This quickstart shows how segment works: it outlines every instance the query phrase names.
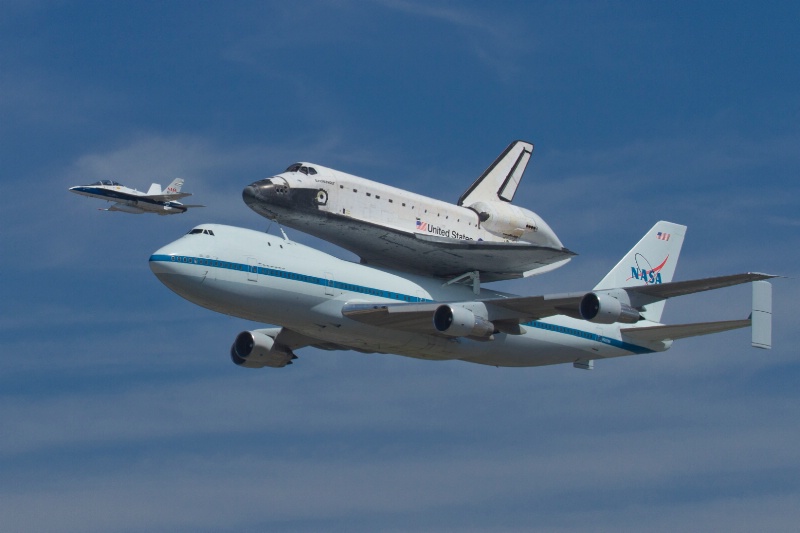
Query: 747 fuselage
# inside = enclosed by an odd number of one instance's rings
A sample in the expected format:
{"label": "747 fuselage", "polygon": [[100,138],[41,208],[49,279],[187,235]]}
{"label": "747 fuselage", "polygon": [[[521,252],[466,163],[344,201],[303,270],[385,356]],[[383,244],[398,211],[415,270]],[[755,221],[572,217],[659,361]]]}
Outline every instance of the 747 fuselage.
{"label": "747 fuselage", "polygon": [[[770,278],[763,274],[743,274],[695,281],[646,285],[642,280],[615,281],[627,275],[634,256],[672,255],[673,260],[664,269],[665,280],[671,278],[682,240],[668,244],[649,239],[654,228],[593,291],[525,297],[483,289],[476,295],[468,285],[442,283],[439,279],[380,269],[345,261],[286,239],[245,229],[205,223],[150,256],[150,268],[166,286],[189,301],[218,312],[280,327],[240,333],[230,350],[233,361],[244,367],[285,366],[295,357],[294,350],[307,346],[396,354],[428,360],[458,360],[497,366],[535,366],[571,362],[581,368],[591,367],[592,360],[667,350],[674,339],[750,326],[751,319],[671,326],[658,323],[665,298]],[[768,323],[759,328],[763,347],[768,346]],[[660,221],[677,232],[684,227]],[[766,303],[759,317],[768,311]]]}

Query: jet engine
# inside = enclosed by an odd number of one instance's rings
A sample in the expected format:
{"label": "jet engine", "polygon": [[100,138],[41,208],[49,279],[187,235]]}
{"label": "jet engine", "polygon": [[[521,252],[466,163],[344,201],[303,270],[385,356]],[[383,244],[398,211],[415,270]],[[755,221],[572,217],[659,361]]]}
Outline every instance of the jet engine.
{"label": "jet engine", "polygon": [[596,323],[607,324],[611,324],[616,322],[632,324],[640,321],[640,314],[638,310],[630,306],[607,294],[590,292],[585,295],[581,300],[579,306],[579,310],[581,317],[585,320]]}
{"label": "jet engine", "polygon": [[445,335],[455,337],[469,337],[488,338],[494,333],[495,327],[491,322],[481,317],[476,316],[473,312],[468,309],[462,307],[447,305],[438,306],[434,314],[433,323],[437,331]]}
{"label": "jet engine", "polygon": [[291,364],[296,357],[289,349],[281,350],[276,345],[273,337],[257,331],[244,331],[237,336],[231,348],[231,359],[236,365],[248,368],[262,368],[266,366],[278,368]]}
{"label": "jet engine", "polygon": [[481,201],[468,206],[478,214],[481,227],[495,234],[518,238],[527,233],[537,232],[541,224],[537,215],[529,210],[504,202],[486,202]]}

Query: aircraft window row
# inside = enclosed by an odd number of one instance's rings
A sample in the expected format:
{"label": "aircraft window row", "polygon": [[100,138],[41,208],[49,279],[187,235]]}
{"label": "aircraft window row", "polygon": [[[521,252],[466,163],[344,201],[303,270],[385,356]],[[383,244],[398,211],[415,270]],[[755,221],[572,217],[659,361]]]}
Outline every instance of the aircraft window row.
{"label": "aircraft window row", "polygon": [[[367,197],[371,197],[372,193],[371,192],[367,192],[365,193]],[[390,203],[394,203],[394,200],[390,198],[386,200]],[[354,188],[351,190],[355,193],[358,193],[358,189]],[[406,207],[406,202],[401,202],[402,207]],[[376,194],[375,197],[377,199],[381,199],[381,196]],[[344,185],[340,185],[340,189],[344,189]],[[411,208],[412,210],[416,208],[412,204]]]}
{"label": "aircraft window row", "polygon": [[[366,191],[366,197],[371,197],[372,193]],[[402,208],[407,206],[405,202],[401,202]],[[376,194],[374,198],[379,199],[382,197]],[[389,203],[393,203],[393,199],[389,198],[388,201]],[[354,193],[358,193],[358,189],[352,189]],[[468,225],[472,227],[472,222],[468,220]],[[449,214],[444,217],[449,221]],[[424,213],[428,213],[428,209],[424,209]],[[441,217],[441,213],[437,213],[437,217]],[[411,207],[412,210],[416,208],[413,204]],[[345,187],[342,185],[340,185],[340,189],[343,189]],[[456,220],[460,223],[460,218]]]}
{"label": "aircraft window row", "polygon": [[107,180],[101,180],[91,184],[92,185],[97,185],[116,186],[122,186],[121,184],[115,181]]}
{"label": "aircraft window row", "polygon": [[212,236],[214,236],[214,234],[212,230],[205,229],[199,228],[195,228],[191,230],[191,231],[187,233],[191,235],[194,234],[204,234]]}
{"label": "aircraft window row", "polygon": [[299,172],[308,175],[315,175],[318,173],[314,167],[310,167],[304,166],[298,163],[290,166],[286,170],[286,172]]}
{"label": "aircraft window row", "polygon": [[215,260],[182,256],[170,256],[171,261],[222,268],[227,269],[257,273],[264,275],[289,279],[336,288],[343,290],[409,302],[417,302],[424,301],[423,298],[361,286],[337,282],[331,280],[273,269]]}

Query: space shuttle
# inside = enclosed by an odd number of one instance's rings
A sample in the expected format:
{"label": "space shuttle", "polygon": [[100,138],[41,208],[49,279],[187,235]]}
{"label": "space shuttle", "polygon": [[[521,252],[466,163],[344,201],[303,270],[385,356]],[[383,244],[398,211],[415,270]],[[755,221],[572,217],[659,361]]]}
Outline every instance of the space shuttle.
{"label": "space shuttle", "polygon": [[519,140],[512,143],[453,204],[369,180],[309,162],[295,163],[279,174],[252,183],[243,190],[243,200],[253,210],[266,218],[338,245],[358,255],[362,263],[381,268],[441,278],[449,282],[472,283],[477,293],[480,282],[519,278],[550,271],[567,263],[575,254],[564,246],[549,225],[537,213],[511,204],[533,151],[533,144]]}

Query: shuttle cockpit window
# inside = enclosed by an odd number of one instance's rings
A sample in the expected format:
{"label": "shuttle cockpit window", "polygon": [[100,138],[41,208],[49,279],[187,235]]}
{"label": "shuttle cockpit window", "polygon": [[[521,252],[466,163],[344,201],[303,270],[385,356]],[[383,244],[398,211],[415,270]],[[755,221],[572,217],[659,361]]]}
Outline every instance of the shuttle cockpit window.
{"label": "shuttle cockpit window", "polygon": [[287,168],[285,172],[299,172],[308,175],[316,175],[317,173],[316,169],[313,167],[304,166],[300,163],[296,163]]}

